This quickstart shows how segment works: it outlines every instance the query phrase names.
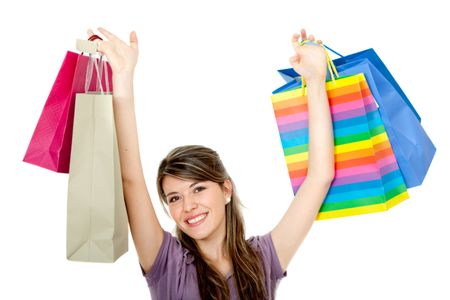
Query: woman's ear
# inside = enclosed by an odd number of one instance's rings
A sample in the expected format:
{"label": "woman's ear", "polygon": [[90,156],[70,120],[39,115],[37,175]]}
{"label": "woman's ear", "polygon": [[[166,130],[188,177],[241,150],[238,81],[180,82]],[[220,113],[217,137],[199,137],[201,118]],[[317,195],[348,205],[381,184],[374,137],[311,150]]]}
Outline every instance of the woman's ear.
{"label": "woman's ear", "polygon": [[223,184],[223,189],[225,194],[225,198],[230,198],[232,195],[233,191],[233,187],[232,183],[230,179],[226,179]]}

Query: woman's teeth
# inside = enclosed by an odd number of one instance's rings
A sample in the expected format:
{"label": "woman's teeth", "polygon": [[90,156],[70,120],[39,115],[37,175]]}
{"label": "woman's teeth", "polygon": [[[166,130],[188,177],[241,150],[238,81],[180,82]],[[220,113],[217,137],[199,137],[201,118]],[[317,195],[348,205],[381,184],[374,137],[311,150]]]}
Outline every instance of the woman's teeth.
{"label": "woman's teeth", "polygon": [[190,224],[196,223],[205,218],[206,216],[206,214],[201,214],[203,215],[197,216],[197,217],[192,219],[188,219],[187,222]]}

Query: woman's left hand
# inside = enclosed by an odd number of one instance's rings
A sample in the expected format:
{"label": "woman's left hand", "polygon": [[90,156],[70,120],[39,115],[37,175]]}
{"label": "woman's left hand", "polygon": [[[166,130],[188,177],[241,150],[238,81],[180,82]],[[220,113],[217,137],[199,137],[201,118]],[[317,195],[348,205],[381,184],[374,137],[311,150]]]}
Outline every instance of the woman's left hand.
{"label": "woman's left hand", "polygon": [[[320,81],[325,81],[326,77],[326,67],[327,69],[326,53],[324,48],[320,46],[323,43],[319,40],[316,42],[314,36],[312,35],[307,36],[306,32],[303,28],[300,34],[294,34],[292,37],[292,45],[296,54],[290,58],[290,63],[294,70],[303,77],[306,81],[308,83]],[[307,40],[315,42],[320,45],[315,45],[305,44],[300,46],[299,40],[300,36],[302,40]]]}

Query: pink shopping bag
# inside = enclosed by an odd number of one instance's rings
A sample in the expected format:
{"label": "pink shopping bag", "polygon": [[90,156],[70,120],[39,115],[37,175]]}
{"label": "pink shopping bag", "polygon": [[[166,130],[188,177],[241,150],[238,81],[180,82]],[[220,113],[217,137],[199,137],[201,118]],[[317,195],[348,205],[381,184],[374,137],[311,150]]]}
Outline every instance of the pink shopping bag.
{"label": "pink shopping bag", "polygon": [[[69,171],[72,136],[75,98],[76,93],[80,93],[85,92],[86,73],[89,57],[68,51],[65,57],[59,72],[48,97],[41,114],[25,155],[23,161],[60,173],[68,173]],[[96,89],[92,86],[97,83],[95,71],[92,77],[90,89]],[[111,80],[112,76],[107,76],[110,86],[112,86]],[[108,64],[108,73],[112,74],[110,66]],[[103,86],[105,83],[105,78],[103,78]]]}

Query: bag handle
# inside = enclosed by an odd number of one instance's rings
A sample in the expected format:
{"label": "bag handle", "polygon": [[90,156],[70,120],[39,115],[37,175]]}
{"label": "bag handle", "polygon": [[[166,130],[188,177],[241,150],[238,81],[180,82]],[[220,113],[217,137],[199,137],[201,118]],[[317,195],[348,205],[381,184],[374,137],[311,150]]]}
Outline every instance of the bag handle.
{"label": "bag handle", "polygon": [[343,57],[345,57],[336,51],[332,49],[326,45],[323,45],[323,47],[327,49],[337,55],[341,58]]}
{"label": "bag handle", "polygon": [[[325,50],[327,63],[327,67],[331,77],[333,83],[335,83],[336,78],[340,77],[338,72],[327,50],[328,49],[334,53],[341,56],[340,54],[328,47],[322,44],[320,44],[314,41],[308,40],[303,40],[299,43],[300,45],[301,46],[307,44],[311,44],[322,47]],[[302,88],[301,89],[301,93],[303,97],[305,94],[305,83],[303,77],[304,76],[300,76],[301,84]]]}
{"label": "bag handle", "polygon": [[[85,85],[85,92],[88,92],[89,88],[92,78],[92,73],[95,66],[96,73],[97,77],[96,88],[96,92],[104,93],[102,86],[103,71],[105,75],[106,93],[110,92],[109,84],[108,71],[106,61],[103,59],[105,55],[101,54],[98,60],[95,56],[96,53],[98,53],[97,48],[97,44],[93,42],[98,39],[103,40],[102,38],[95,34],[90,36],[87,42],[95,45],[95,51],[91,51],[93,50],[88,48],[89,58],[86,74]],[[77,48],[79,48],[79,41],[77,41]]]}

